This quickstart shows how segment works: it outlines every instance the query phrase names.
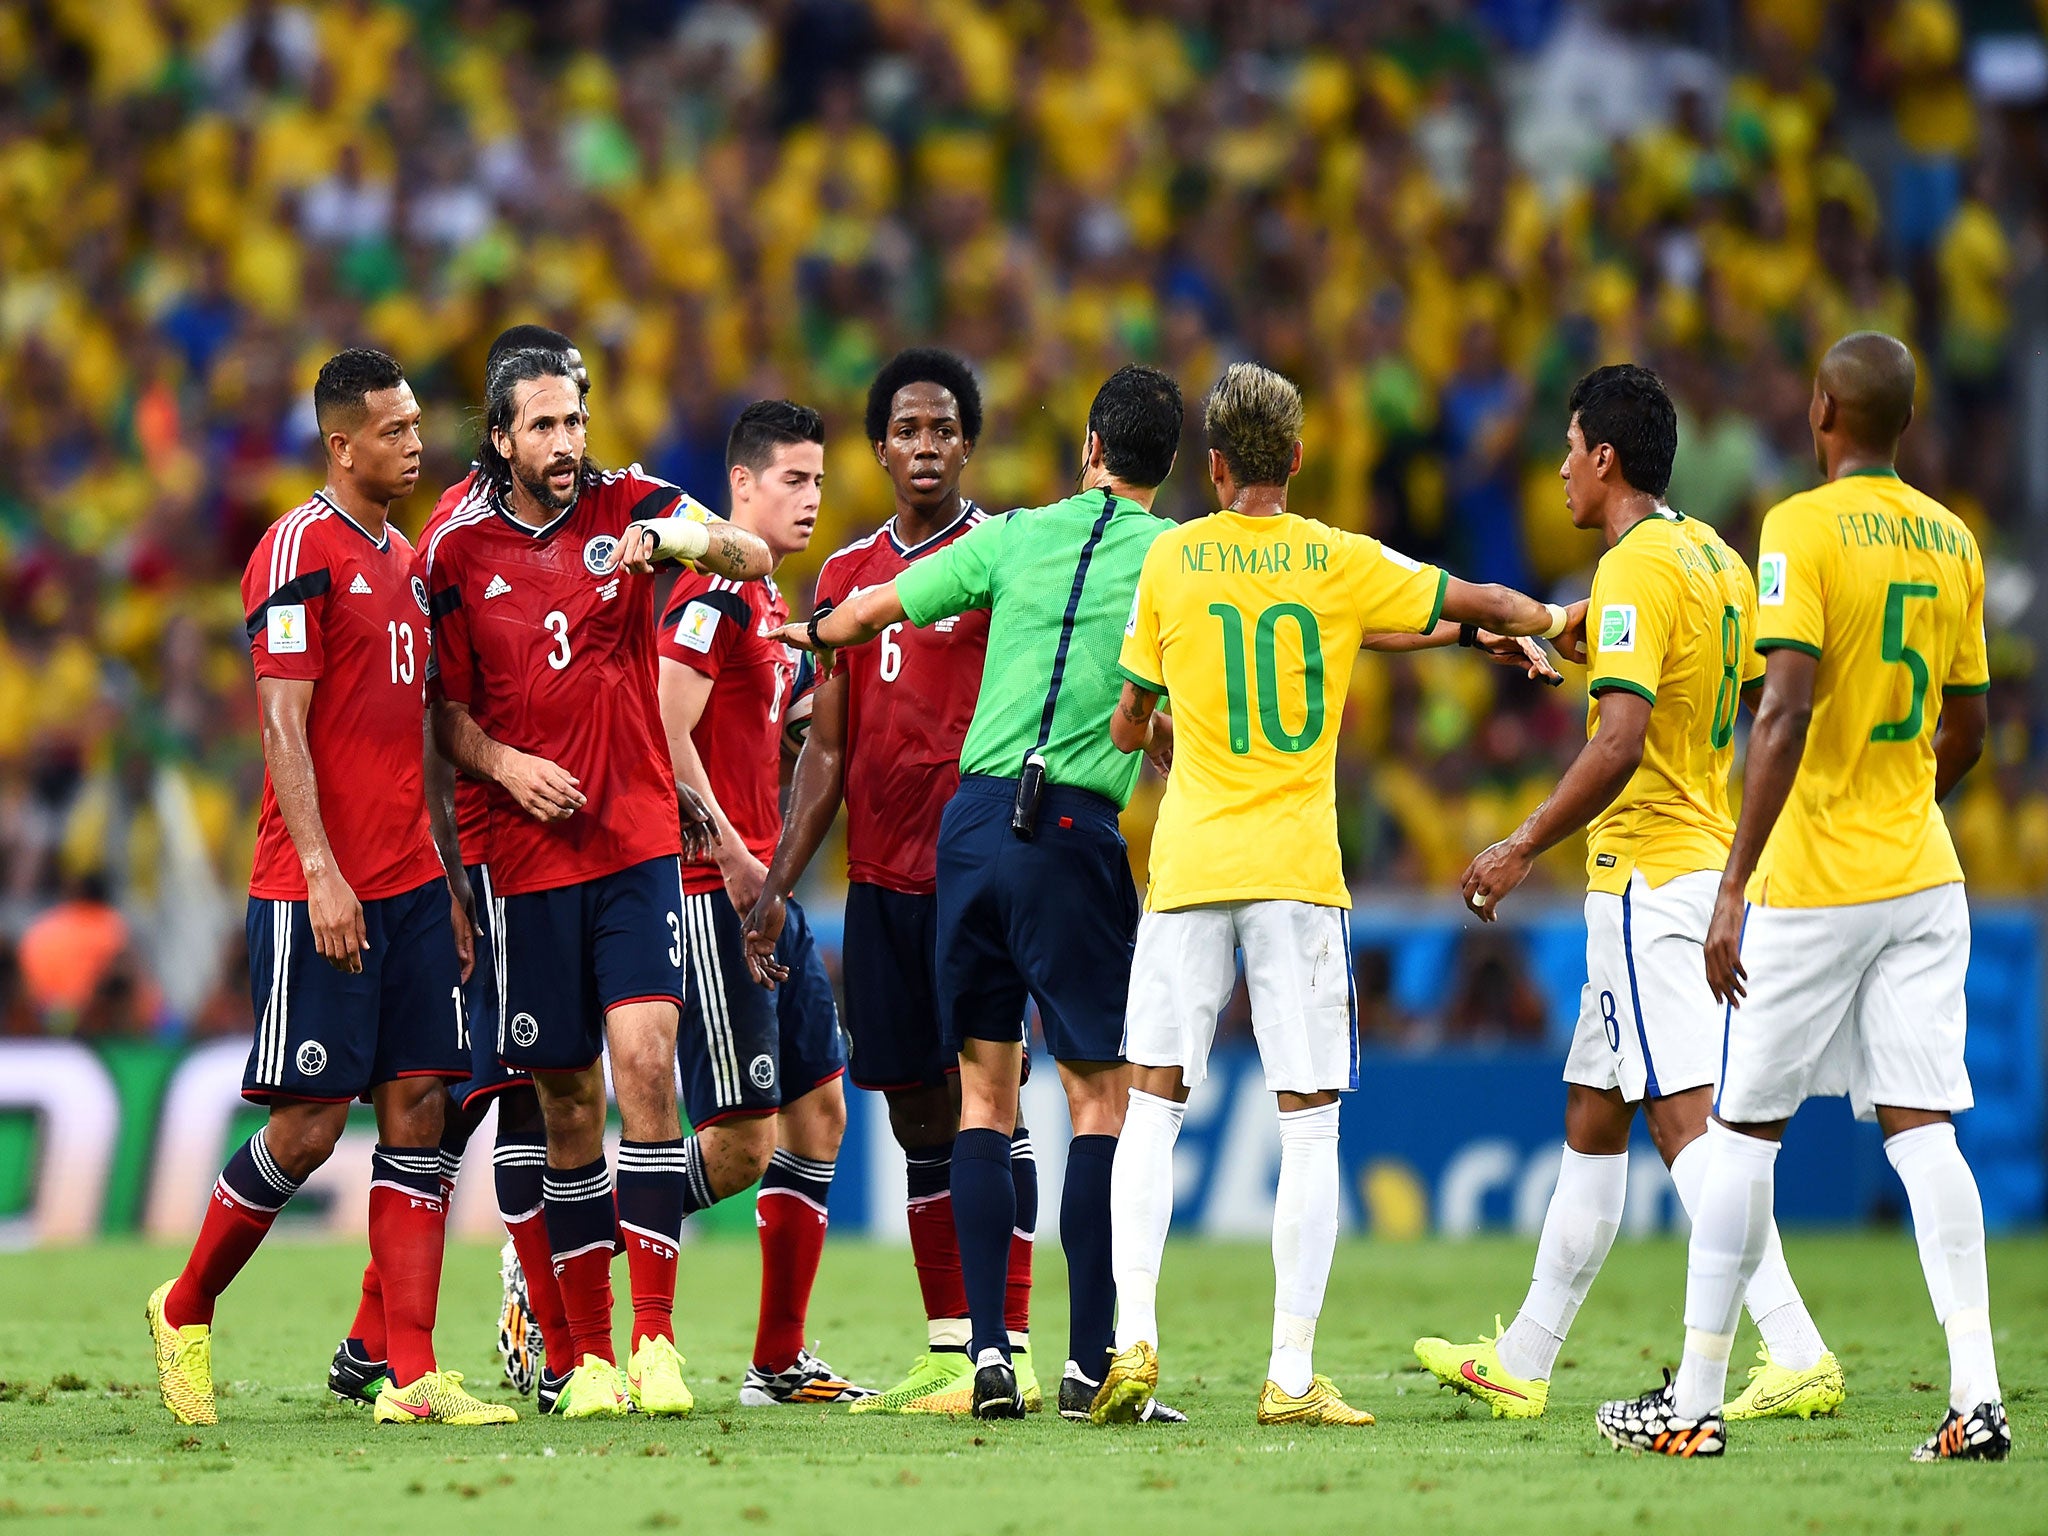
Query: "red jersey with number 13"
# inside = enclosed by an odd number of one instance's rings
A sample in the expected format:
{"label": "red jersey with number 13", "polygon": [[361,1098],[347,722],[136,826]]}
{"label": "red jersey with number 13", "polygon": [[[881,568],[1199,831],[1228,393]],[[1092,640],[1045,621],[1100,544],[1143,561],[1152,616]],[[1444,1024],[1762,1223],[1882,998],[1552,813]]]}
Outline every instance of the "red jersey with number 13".
{"label": "red jersey with number 13", "polygon": [[572,506],[538,530],[514,519],[495,491],[454,513],[426,546],[436,665],[431,695],[465,705],[486,735],[517,750],[550,759],[576,778],[587,802],[565,821],[538,822],[496,783],[486,785],[489,860],[494,892],[512,896],[586,882],[654,858],[676,856],[681,846],[675,786],[659,715],[654,648],[653,576],[600,571],[629,522],[670,514],[682,492],[633,468],[593,476]]}
{"label": "red jersey with number 13", "polygon": [[[908,894],[933,893],[939,816],[959,783],[959,753],[978,699],[988,638],[989,613],[977,609],[920,629],[903,622],[889,627],[872,642],[837,652],[833,667],[848,674],[844,778],[849,879]],[[964,502],[961,514],[950,526],[913,548],[898,542],[893,519],[875,534],[832,555],[818,575],[816,603],[841,603],[857,591],[884,585],[914,562],[944,547],[988,516],[971,502]]]}
{"label": "red jersey with number 13", "polygon": [[[659,624],[658,653],[710,677],[711,690],[691,735],[717,801],[750,852],[764,863],[771,859],[780,829],[779,803],[782,709],[797,670],[795,652],[767,634],[788,621],[787,603],[769,578],[738,581],[686,569],[676,582]],[[705,858],[682,865],[683,888],[690,894],[724,890],[723,879],[715,860]]]}
{"label": "red jersey with number 13", "polygon": [[[362,902],[412,891],[443,874],[427,821],[422,772],[422,717],[428,648],[425,591],[412,584],[413,550],[396,527],[388,525],[380,542],[324,495],[317,494],[267,530],[244,569],[242,596],[256,677],[314,681],[306,729],[323,823],[339,872]],[[266,767],[250,892],[256,899],[305,900],[308,892],[298,853],[284,823]]]}

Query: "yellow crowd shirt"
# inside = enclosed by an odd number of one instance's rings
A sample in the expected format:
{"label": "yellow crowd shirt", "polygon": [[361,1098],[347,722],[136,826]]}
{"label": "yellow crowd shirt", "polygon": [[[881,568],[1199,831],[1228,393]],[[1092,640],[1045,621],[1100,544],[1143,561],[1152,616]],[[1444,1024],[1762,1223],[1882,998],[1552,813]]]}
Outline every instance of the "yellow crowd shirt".
{"label": "yellow crowd shirt", "polygon": [[1591,891],[1620,894],[1638,868],[1652,888],[1683,873],[1724,868],[1734,829],[1727,796],[1740,691],[1761,676],[1763,664],[1752,648],[1757,626],[1756,590],[1745,563],[1708,525],[1675,513],[1658,513],[1630,526],[1597,564],[1587,618],[1589,738],[1598,731],[1603,692],[1623,689],[1652,703],[1641,762],[1619,795],[1588,827],[1588,886]]}
{"label": "yellow crowd shirt", "polygon": [[1852,473],[1780,503],[1765,516],[1760,543],[1758,651],[1793,648],[1818,658],[1813,711],[1798,775],[1749,886],[1751,901],[1793,907],[1848,905],[1897,897],[1963,878],[1948,830],[1935,801],[1933,740],[1944,694],[1981,693],[1989,687],[1983,620],[1984,578],[1980,549],[1960,518],[1886,469]]}
{"label": "yellow crowd shirt", "polygon": [[1354,659],[1365,634],[1429,631],[1440,616],[1448,576],[1362,537],[1292,513],[1253,517],[1225,510],[1182,525],[1157,538],[1143,565],[1120,662],[1124,676],[1148,691],[1169,696],[1174,729],[1173,765],[1151,844],[1148,910],[1172,910],[1205,903],[1276,899],[1349,907],[1337,839],[1334,776],[1337,736]]}

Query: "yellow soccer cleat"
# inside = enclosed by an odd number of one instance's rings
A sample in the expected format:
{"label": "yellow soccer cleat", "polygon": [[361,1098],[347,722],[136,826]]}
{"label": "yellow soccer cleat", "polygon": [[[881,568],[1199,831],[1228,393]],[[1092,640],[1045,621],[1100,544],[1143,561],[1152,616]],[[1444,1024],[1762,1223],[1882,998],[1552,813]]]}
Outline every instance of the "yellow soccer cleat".
{"label": "yellow soccer cleat", "polygon": [[174,1329],[166,1322],[163,1311],[165,1299],[175,1280],[165,1282],[147,1299],[146,1316],[151,1330],[162,1401],[179,1423],[187,1425],[215,1425],[218,1421],[211,1371],[210,1326],[195,1323]]}
{"label": "yellow soccer cleat", "polygon": [[632,1408],[627,1379],[616,1365],[593,1354],[587,1354],[562,1384],[552,1412],[558,1417],[575,1419],[626,1416]]}
{"label": "yellow soccer cleat", "polygon": [[1502,1368],[1496,1349],[1502,1331],[1497,1317],[1495,1337],[1457,1346],[1442,1338],[1426,1338],[1416,1341],[1414,1352],[1421,1364],[1444,1385],[1487,1402],[1495,1418],[1535,1419],[1542,1416],[1547,1402],[1547,1381],[1518,1378]]}
{"label": "yellow soccer cleat", "polygon": [[657,1336],[643,1336],[629,1358],[626,1374],[626,1384],[633,1405],[649,1416],[687,1416],[694,1408],[694,1399],[682,1377],[683,1360],[670,1339]]}
{"label": "yellow soccer cleat", "polygon": [[1089,1409],[1089,1420],[1098,1425],[1136,1422],[1152,1399],[1158,1384],[1158,1359],[1152,1345],[1141,1340],[1113,1356],[1102,1383]]}
{"label": "yellow soccer cleat", "polygon": [[[963,1352],[942,1351],[924,1354],[914,1361],[904,1380],[878,1396],[852,1404],[849,1413],[885,1413],[902,1414],[968,1411],[965,1392],[971,1387],[973,1373],[972,1364]],[[933,1404],[957,1396],[960,1401],[959,1408],[935,1408]]]}
{"label": "yellow soccer cleat", "polygon": [[1835,1354],[1824,1352],[1812,1367],[1799,1372],[1775,1363],[1766,1348],[1760,1348],[1757,1357],[1762,1363],[1750,1369],[1748,1387],[1724,1407],[1723,1414],[1727,1420],[1747,1420],[1794,1416],[1803,1419],[1834,1413],[1846,1397],[1844,1376]]}
{"label": "yellow soccer cleat", "polygon": [[1259,1398],[1256,1422],[1266,1426],[1290,1426],[1322,1425],[1352,1427],[1372,1426],[1376,1421],[1371,1413],[1350,1406],[1330,1379],[1319,1374],[1313,1377],[1310,1389],[1299,1397],[1286,1395],[1270,1378],[1265,1382]]}
{"label": "yellow soccer cleat", "polygon": [[457,1371],[428,1371],[404,1389],[395,1387],[387,1378],[378,1393],[374,1408],[374,1423],[383,1424],[439,1423],[460,1427],[494,1425],[516,1422],[518,1415],[511,1407],[484,1401],[462,1388],[463,1375]]}
{"label": "yellow soccer cleat", "polygon": [[1013,1347],[1012,1365],[1023,1399],[1026,1413],[1037,1413],[1043,1411],[1044,1401],[1042,1392],[1032,1361],[1030,1349],[1028,1343],[1022,1347]]}

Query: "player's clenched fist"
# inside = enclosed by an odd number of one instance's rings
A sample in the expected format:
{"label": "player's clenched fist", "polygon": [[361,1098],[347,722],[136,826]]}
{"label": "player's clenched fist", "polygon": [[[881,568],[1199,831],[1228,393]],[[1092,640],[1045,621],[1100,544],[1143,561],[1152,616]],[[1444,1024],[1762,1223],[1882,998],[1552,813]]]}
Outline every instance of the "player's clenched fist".
{"label": "player's clenched fist", "polygon": [[367,948],[367,932],[362,906],[348,882],[334,869],[308,873],[308,916],[318,953],[335,968],[353,974],[362,971],[362,954]]}
{"label": "player's clenched fist", "polygon": [[575,777],[550,760],[530,754],[510,752],[497,773],[498,781],[524,810],[537,820],[545,822],[566,819],[586,803]]}

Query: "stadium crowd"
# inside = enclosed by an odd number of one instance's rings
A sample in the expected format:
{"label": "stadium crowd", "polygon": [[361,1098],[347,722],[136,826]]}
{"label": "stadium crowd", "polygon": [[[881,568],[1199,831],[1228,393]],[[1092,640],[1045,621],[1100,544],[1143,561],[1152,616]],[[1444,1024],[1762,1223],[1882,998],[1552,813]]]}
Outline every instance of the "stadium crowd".
{"label": "stadium crowd", "polygon": [[[2048,752],[2012,617],[2024,600],[2011,361],[2015,292],[2039,257],[2048,202],[2038,107],[2001,108],[1972,96],[1962,18],[1953,0],[1755,0],[1745,5],[1113,0],[584,0],[522,7],[505,0],[27,0],[0,19],[0,539],[0,1032],[241,1031],[249,1021],[239,917],[262,769],[235,576],[266,525],[318,483],[311,374],[337,347],[362,342],[400,357],[427,407],[428,473],[402,518],[412,531],[471,456],[485,346],[510,320],[541,319],[579,339],[593,377],[592,457],[642,465],[721,505],[725,432],[746,399],[785,394],[818,405],[830,427],[819,534],[782,584],[801,607],[818,561],[889,514],[889,487],[861,438],[860,405],[876,366],[904,341],[933,337],[974,360],[989,421],[966,485],[990,509],[1048,502],[1068,488],[1093,383],[1132,357],[1166,366],[1197,399],[1230,358],[1252,355],[1301,381],[1310,411],[1298,506],[1475,578],[1582,596],[1597,546],[1569,525],[1556,479],[1566,390],[1594,362],[1636,357],[1663,372],[1683,412],[1671,502],[1751,552],[1762,509],[1815,479],[1804,418],[1812,364],[1835,336],[1872,325],[1916,345],[1924,400],[1901,468],[1976,527],[1992,564],[1993,759],[1948,807],[1976,895],[2018,895],[2048,887]],[[1527,813],[1583,738],[1583,698],[1436,652],[1360,668],[1340,763],[1340,815],[1353,882],[1448,890],[1468,857]],[[1529,1004],[1507,951],[1484,950],[1453,998],[1516,1032]],[[1181,517],[1209,506],[1187,451],[1160,504]],[[1584,846],[1574,839],[1545,862],[1558,889],[1575,889]],[[1140,870],[1157,784],[1134,803],[1129,830]]]}

